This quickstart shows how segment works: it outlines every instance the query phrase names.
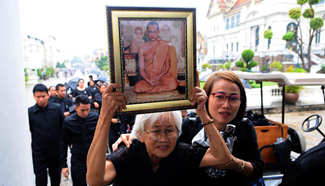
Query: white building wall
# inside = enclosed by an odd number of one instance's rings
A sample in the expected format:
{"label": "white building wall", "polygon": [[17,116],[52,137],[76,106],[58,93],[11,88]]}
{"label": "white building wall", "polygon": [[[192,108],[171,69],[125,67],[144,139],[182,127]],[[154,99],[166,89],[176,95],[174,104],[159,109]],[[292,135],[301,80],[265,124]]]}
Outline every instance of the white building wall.
{"label": "white building wall", "polygon": [[24,73],[22,41],[19,20],[19,0],[0,0],[0,22],[1,26],[0,33],[0,62],[0,84],[2,88],[1,91],[0,101],[2,106],[0,108],[0,117],[1,121],[0,128],[0,186],[31,186],[35,185],[34,180],[31,151],[31,142],[26,105],[25,94]]}
{"label": "white building wall", "polygon": [[[270,50],[281,50],[285,49],[286,42],[282,40],[282,36],[287,32],[287,25],[291,22],[295,22],[288,17],[288,12],[291,8],[300,7],[296,4],[296,0],[265,0],[260,3],[248,6],[244,6],[240,11],[240,26],[226,30],[225,27],[225,16],[230,16],[221,13],[210,18],[211,20],[211,28],[219,28],[217,29],[211,29],[211,33],[208,34],[208,58],[225,58],[227,54],[231,57],[235,55],[239,56],[242,51],[249,48],[258,51],[267,51],[267,41],[264,37],[264,31],[270,26],[272,27],[273,37],[271,41]],[[309,26],[309,22],[303,19],[302,26],[303,24],[304,42],[308,42],[308,37],[307,35]],[[257,48],[255,48],[255,34],[252,30],[252,27],[255,27],[259,25],[259,44]],[[321,46],[325,47],[325,26],[323,26],[321,34],[321,44],[313,45],[313,49]],[[323,3],[314,7],[318,15],[325,15],[325,7]],[[239,42],[239,52],[236,52],[236,42]],[[234,46],[234,51],[231,53],[231,42]],[[226,47],[228,42],[228,53]],[[215,47],[216,51],[212,52]]]}

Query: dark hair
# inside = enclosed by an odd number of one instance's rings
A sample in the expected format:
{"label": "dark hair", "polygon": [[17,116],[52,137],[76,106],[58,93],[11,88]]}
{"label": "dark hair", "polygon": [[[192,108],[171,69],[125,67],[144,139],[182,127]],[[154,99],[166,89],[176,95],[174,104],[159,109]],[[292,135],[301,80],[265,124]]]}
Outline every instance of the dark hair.
{"label": "dark hair", "polygon": [[149,40],[149,36],[148,32],[149,26],[154,25],[158,26],[157,27],[158,32],[159,30],[159,24],[157,22],[153,21],[152,21],[148,23],[146,27],[146,29],[143,36],[143,40],[146,42],[150,41]]}
{"label": "dark hair", "polygon": [[35,92],[48,92],[48,88],[43,84],[39,83],[40,84],[36,84],[33,88],[33,94],[35,94]]}
{"label": "dark hair", "polygon": [[60,87],[66,87],[62,84],[60,83],[56,85],[56,90],[59,90]]}
{"label": "dark hair", "polygon": [[90,101],[88,97],[84,95],[81,95],[77,96],[75,100],[75,104],[78,106],[81,104],[90,104]]}
{"label": "dark hair", "polygon": [[48,90],[49,88],[49,90],[53,88],[55,89],[55,86],[51,85],[52,86],[49,86]]}
{"label": "dark hair", "polygon": [[[244,116],[246,112],[246,108],[247,102],[246,93],[241,81],[239,77],[234,73],[230,71],[225,71],[221,72],[216,72],[211,75],[210,76],[206,82],[203,88],[205,91],[208,97],[209,97],[214,83],[215,82],[218,80],[222,79],[230,82],[235,84],[239,87],[240,91],[240,99],[241,101],[239,109],[237,114],[235,118],[230,122],[236,122],[241,121]],[[208,100],[206,103],[206,108],[210,116],[210,114],[208,108]]]}
{"label": "dark hair", "polygon": [[80,78],[78,81],[78,85],[80,81],[83,81],[84,83],[84,79]]}
{"label": "dark hair", "polygon": [[157,22],[153,21],[152,21],[148,23],[146,27],[146,30],[150,29],[149,28],[149,26],[154,25],[158,26],[157,27],[157,30],[159,30],[159,24]]}

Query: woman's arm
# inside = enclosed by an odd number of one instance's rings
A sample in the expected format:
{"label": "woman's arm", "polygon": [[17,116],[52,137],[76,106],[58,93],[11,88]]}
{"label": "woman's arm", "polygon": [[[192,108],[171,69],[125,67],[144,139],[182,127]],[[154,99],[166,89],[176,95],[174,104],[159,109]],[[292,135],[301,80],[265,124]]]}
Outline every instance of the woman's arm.
{"label": "woman's arm", "polygon": [[111,92],[116,88],[120,88],[120,85],[112,84],[106,88],[103,94],[103,103],[100,115],[97,124],[93,140],[89,149],[87,157],[87,183],[92,186],[95,185],[102,185],[112,182],[116,175],[116,171],[111,161],[106,161],[106,153],[108,141],[108,136],[112,118],[115,112],[125,108],[126,100],[124,95],[120,92]]}

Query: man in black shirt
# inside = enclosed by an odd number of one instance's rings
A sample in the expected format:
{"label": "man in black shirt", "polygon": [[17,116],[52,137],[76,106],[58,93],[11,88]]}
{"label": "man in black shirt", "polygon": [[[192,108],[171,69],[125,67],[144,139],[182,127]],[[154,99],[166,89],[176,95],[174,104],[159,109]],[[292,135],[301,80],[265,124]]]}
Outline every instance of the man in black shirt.
{"label": "man in black shirt", "polygon": [[73,114],[65,118],[63,125],[63,153],[61,154],[61,158],[62,172],[65,177],[69,177],[69,170],[67,164],[67,147],[70,146],[72,155],[71,160],[71,169],[73,185],[76,186],[87,186],[86,181],[86,174],[87,170],[86,165],[86,159],[88,150],[92,141],[98,119],[98,113],[90,111],[90,101],[86,95],[80,95],[76,97],[75,103],[76,105],[75,107],[76,113]]}
{"label": "man in black shirt", "polygon": [[49,95],[47,87],[43,84],[36,84],[33,89],[33,93],[36,104],[33,106],[28,108],[29,119],[29,123],[32,139],[32,152],[34,172],[36,177],[36,186],[47,186],[47,182],[48,178],[47,172],[49,172],[51,182],[51,186],[59,186],[60,182],[61,175],[60,168],[60,141],[61,137],[62,125],[64,117],[59,105],[52,103],[48,103]]}
{"label": "man in black shirt", "polygon": [[53,100],[49,100],[50,102],[57,103],[60,105],[61,109],[64,114],[65,117],[69,116],[73,111],[73,107],[72,100],[66,96],[66,89],[64,85],[59,83],[60,84],[57,84],[55,88],[56,90],[56,96],[51,99]]}

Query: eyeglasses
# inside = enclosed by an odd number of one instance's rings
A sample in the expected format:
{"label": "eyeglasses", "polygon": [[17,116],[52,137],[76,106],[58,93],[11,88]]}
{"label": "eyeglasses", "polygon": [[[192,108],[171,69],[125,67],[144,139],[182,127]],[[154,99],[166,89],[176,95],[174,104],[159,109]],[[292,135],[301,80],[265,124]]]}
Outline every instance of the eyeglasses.
{"label": "eyeglasses", "polygon": [[153,138],[151,139],[158,140],[163,134],[169,138],[171,138],[176,137],[178,133],[178,129],[174,128],[170,128],[163,130],[159,129],[155,129],[147,131],[144,131],[151,137]]}
{"label": "eyeglasses", "polygon": [[229,104],[230,103],[232,105],[234,105],[240,103],[241,99],[240,101],[240,96],[236,94],[237,95],[231,95],[227,96],[222,93],[218,92],[213,92],[215,93],[210,93],[210,95],[211,95],[215,98],[218,103],[223,104],[224,104],[227,99]]}

